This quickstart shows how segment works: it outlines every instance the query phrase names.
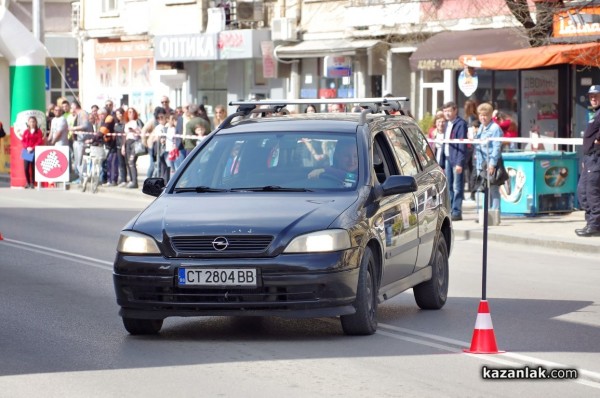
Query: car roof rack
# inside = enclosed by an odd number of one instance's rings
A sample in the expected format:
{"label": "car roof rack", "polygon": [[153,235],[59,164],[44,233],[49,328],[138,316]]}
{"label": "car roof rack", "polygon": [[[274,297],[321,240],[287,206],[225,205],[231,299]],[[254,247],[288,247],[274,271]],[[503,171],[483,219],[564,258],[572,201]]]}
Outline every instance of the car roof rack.
{"label": "car roof rack", "polygon": [[226,118],[218,128],[223,128],[229,126],[234,118],[240,117],[245,118],[252,114],[259,113],[278,113],[287,110],[283,109],[288,105],[309,105],[332,104],[352,104],[357,105],[362,108],[360,120],[360,124],[366,123],[366,115],[383,112],[388,115],[391,112],[396,112],[402,109],[402,102],[409,102],[409,97],[376,97],[372,98],[339,98],[317,99],[287,99],[275,100],[271,99],[239,101],[230,101],[228,106],[238,106],[237,111]]}

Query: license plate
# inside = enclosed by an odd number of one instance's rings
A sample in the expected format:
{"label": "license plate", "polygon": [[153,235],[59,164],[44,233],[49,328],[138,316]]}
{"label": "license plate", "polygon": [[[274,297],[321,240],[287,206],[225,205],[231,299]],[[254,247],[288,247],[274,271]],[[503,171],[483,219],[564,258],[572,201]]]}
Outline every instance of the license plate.
{"label": "license plate", "polygon": [[179,268],[178,273],[178,284],[181,286],[202,286],[255,287],[257,286],[257,273],[256,269],[249,269],[245,268],[241,269],[229,269],[193,268]]}

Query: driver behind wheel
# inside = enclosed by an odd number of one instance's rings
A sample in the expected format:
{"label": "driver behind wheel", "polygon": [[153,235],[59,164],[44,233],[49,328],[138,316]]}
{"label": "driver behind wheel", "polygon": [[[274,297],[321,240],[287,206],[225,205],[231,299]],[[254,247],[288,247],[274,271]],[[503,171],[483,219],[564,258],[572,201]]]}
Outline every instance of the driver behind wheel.
{"label": "driver behind wheel", "polygon": [[318,168],[311,171],[308,175],[308,179],[330,178],[338,180],[346,187],[351,187],[357,182],[358,162],[358,154],[356,144],[355,142],[345,141],[341,141],[337,143],[333,157],[333,165],[323,168]]}

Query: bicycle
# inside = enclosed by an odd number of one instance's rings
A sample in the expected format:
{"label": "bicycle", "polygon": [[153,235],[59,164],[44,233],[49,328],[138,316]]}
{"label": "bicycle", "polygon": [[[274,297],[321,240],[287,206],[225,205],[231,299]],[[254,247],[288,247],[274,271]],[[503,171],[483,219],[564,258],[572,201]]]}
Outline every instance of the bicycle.
{"label": "bicycle", "polygon": [[90,146],[85,148],[85,153],[82,162],[83,163],[82,172],[83,176],[81,186],[82,193],[86,191],[88,183],[91,183],[91,192],[96,193],[100,184],[100,177],[103,160],[107,157],[106,151],[103,146]]}

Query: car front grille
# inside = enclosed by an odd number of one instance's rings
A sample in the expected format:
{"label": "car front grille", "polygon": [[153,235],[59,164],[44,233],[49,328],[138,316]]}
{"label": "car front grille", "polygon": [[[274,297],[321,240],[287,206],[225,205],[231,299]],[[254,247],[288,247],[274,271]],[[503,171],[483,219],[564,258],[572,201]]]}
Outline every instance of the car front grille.
{"label": "car front grille", "polygon": [[[233,252],[240,253],[257,253],[264,252],[268,247],[274,238],[269,235],[216,235],[214,236],[177,236],[171,237],[172,246],[177,252],[184,253],[229,253]],[[227,242],[226,246],[221,243]]]}
{"label": "car front grille", "polygon": [[265,287],[261,287],[249,289],[204,289],[169,287],[151,287],[145,288],[137,287],[132,291],[128,289],[133,302],[144,303],[153,303],[162,307],[168,307],[169,303],[178,307],[182,305],[190,306],[199,305],[205,308],[214,305],[223,308],[229,307],[233,308],[242,307],[249,309],[254,308],[285,308],[286,304],[314,302],[319,300],[319,291],[324,287],[312,285],[313,286]]}

